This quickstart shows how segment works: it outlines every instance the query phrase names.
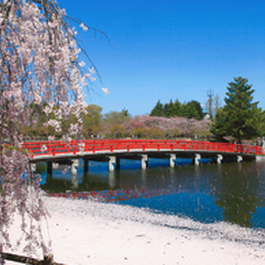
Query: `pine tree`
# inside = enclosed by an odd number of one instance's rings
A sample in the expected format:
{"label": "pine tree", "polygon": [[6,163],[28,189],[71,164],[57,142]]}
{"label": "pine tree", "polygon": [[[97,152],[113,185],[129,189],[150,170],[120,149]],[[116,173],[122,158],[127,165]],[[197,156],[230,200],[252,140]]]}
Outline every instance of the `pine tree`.
{"label": "pine tree", "polygon": [[182,106],[182,115],[187,118],[195,118],[197,120],[201,120],[203,115],[203,112],[199,102],[193,100],[189,102],[188,102]]}
{"label": "pine tree", "polygon": [[175,116],[181,117],[182,115],[182,105],[179,100],[176,100],[174,104],[175,104],[176,114]]}
{"label": "pine tree", "polygon": [[212,124],[211,131],[217,140],[221,140],[225,136],[231,136],[235,138],[239,144],[243,139],[248,139],[262,135],[263,126],[260,126],[260,122],[263,118],[264,114],[260,108],[258,108],[258,102],[252,102],[254,90],[251,89],[252,85],[247,85],[248,79],[240,77],[234,78],[234,82],[229,82],[227,88],[228,92],[226,94],[225,101],[226,105],[218,110]]}
{"label": "pine tree", "polygon": [[150,116],[164,116],[164,107],[162,103],[161,103],[159,99],[157,103],[155,106],[152,110],[150,114]]}
{"label": "pine tree", "polygon": [[168,118],[172,117],[177,116],[177,110],[175,105],[171,99],[170,102],[164,106],[165,116]]}

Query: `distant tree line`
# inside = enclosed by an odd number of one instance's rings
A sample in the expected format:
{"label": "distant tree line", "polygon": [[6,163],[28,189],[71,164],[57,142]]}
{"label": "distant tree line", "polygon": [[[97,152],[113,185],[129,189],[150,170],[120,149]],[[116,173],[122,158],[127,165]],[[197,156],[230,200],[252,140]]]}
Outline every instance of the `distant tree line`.
{"label": "distant tree line", "polygon": [[[142,115],[132,117],[126,109],[119,111],[112,111],[102,115],[102,107],[95,105],[88,105],[86,108],[86,114],[81,115],[83,127],[80,133],[70,137],[77,138],[124,138],[124,137],[156,139],[175,139],[180,137],[198,139],[213,139],[217,141],[234,141],[240,143],[244,140],[250,140],[254,141],[265,136],[265,113],[262,109],[258,107],[258,102],[253,102],[253,92],[252,85],[247,84],[248,80],[239,76],[232,82],[228,83],[226,96],[224,100],[226,104],[216,110],[215,116],[211,119],[203,119],[203,112],[199,102],[193,100],[189,102],[182,104],[177,100],[164,104],[158,102],[149,115]],[[21,126],[18,121],[19,132],[27,139],[46,139],[51,135],[55,135],[59,140],[63,135],[67,135],[71,124],[77,123],[77,119],[74,114],[63,120],[62,130],[58,132],[55,128],[47,124],[47,120],[56,117],[47,115],[40,109],[38,105],[33,105],[29,107],[33,110],[30,117],[30,126]],[[54,115],[52,111],[50,115]]]}
{"label": "distant tree line", "polygon": [[189,119],[193,118],[197,120],[201,120],[203,117],[203,110],[199,102],[194,100],[190,101],[186,103],[182,103],[177,100],[174,103],[171,99],[169,103],[163,104],[162,104],[159,99],[158,101],[152,110],[150,114],[150,116],[166,117],[166,118],[175,117],[184,117]]}
{"label": "distant tree line", "polygon": [[[175,117],[171,118],[161,117],[154,117],[147,115],[141,115],[133,117],[129,114],[128,110],[124,109],[121,111],[111,111],[105,114],[102,114],[102,107],[95,105],[88,105],[86,109],[87,114],[82,114],[82,119],[83,127],[80,134],[71,136],[73,139],[82,138],[86,139],[93,138],[123,138],[128,137],[135,138],[158,139],[174,139],[182,137],[189,138],[205,138],[210,136],[210,129],[209,120],[200,120],[190,119],[183,117]],[[69,117],[63,121],[62,130],[57,132],[54,128],[46,124],[48,117],[40,110],[38,105],[31,106],[34,110],[31,115],[30,126],[19,126],[19,132],[23,135],[25,140],[46,139],[51,135],[55,135],[58,140],[64,135],[67,135],[69,130],[70,124],[74,124],[76,121],[75,115],[69,115]]]}

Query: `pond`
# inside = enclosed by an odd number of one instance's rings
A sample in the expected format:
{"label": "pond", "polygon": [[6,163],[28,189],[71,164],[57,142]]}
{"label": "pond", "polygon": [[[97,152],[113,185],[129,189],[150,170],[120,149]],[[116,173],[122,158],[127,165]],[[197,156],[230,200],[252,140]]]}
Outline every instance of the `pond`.
{"label": "pond", "polygon": [[[42,188],[50,193],[63,193],[73,191],[85,194],[84,192],[88,192],[101,195],[108,202],[147,208],[154,212],[187,217],[205,223],[211,223],[220,221],[224,221],[246,227],[261,228],[265,228],[265,161],[257,162],[258,161],[235,163],[212,164],[207,161],[197,166],[191,165],[189,159],[177,159],[175,168],[168,167],[168,160],[158,159],[150,159],[149,166],[146,170],[141,170],[140,161],[133,161],[127,160],[121,161],[121,169],[114,172],[108,172],[108,163],[89,161],[89,173],[84,175],[83,172],[83,160],[79,161],[77,179],[72,179],[70,171],[64,174],[62,173],[63,165],[53,171],[53,178],[51,182],[46,182],[45,164],[42,173]],[[39,169],[43,166],[38,165]]]}

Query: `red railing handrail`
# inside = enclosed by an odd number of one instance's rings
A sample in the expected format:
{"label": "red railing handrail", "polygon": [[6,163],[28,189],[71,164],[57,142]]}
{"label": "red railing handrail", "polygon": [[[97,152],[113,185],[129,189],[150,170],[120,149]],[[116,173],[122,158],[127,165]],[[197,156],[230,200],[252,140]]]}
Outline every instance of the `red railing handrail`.
{"label": "red railing handrail", "polygon": [[139,149],[143,151],[152,150],[162,151],[167,149],[173,151],[188,151],[229,153],[257,155],[265,155],[265,151],[258,146],[226,143],[221,143],[202,141],[167,140],[126,139],[110,140],[94,139],[96,140],[71,140],[70,142],[56,141],[27,142],[22,144],[22,148],[29,150],[32,154],[33,157],[48,155],[56,156],[57,155],[69,154],[69,153],[74,155],[84,153],[95,153],[104,151],[114,153],[112,152],[124,150],[128,152]]}

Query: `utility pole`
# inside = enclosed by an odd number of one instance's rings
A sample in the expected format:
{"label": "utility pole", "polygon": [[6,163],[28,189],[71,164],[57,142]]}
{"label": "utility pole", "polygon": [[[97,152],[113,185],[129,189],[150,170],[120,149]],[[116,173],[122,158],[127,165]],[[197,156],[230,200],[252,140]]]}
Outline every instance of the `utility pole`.
{"label": "utility pole", "polygon": [[209,113],[211,119],[213,115],[212,114],[212,108],[213,96],[214,94],[213,89],[212,91],[211,89],[207,91],[207,96],[209,97],[208,102],[208,104],[207,104],[209,107]]}

